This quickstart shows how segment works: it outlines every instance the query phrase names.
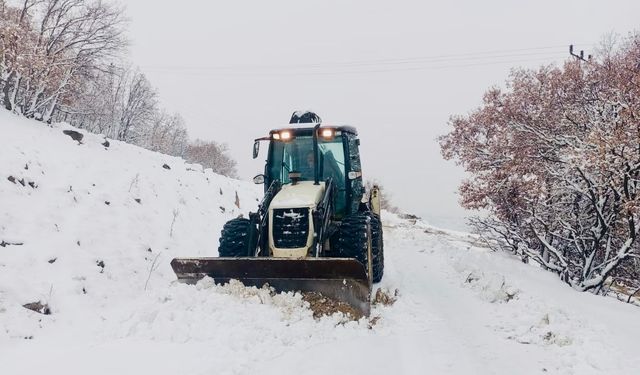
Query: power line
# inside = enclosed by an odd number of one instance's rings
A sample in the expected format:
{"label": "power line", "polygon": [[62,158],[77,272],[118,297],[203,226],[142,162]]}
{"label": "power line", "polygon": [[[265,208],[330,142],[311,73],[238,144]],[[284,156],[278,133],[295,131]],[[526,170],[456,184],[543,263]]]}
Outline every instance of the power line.
{"label": "power line", "polygon": [[[423,66],[411,67],[403,69],[384,69],[376,70],[360,71],[344,72],[347,73],[375,73],[382,72],[405,71],[430,70],[437,70],[453,68],[473,67],[478,66],[485,66],[507,64],[511,64],[529,62],[534,62],[549,61],[549,58],[538,58],[534,59],[530,59],[508,60],[497,61],[478,63],[450,65],[428,66]],[[555,55],[558,57],[564,57],[564,55]]]}
{"label": "power line", "polygon": [[337,63],[324,63],[288,65],[247,65],[202,67],[192,66],[171,66],[143,67],[148,70],[171,71],[180,71],[184,70],[197,71],[226,71],[271,70],[312,69],[335,68],[344,68],[376,66],[412,65],[424,63],[443,63],[472,61],[493,60],[505,58],[526,57],[555,57],[562,53],[563,49],[558,51],[527,53],[491,55],[460,57],[450,58],[411,59],[380,61],[345,62]]}
{"label": "power line", "polygon": [[457,68],[558,60],[566,56],[566,45],[559,45],[555,46],[548,46],[463,53],[434,55],[430,56],[386,59],[362,60],[300,64],[266,65],[262,64],[246,65],[211,66],[142,66],[144,70],[171,73],[192,75],[257,76],[276,76],[315,75],[344,75],[368,73],[378,73]]}
{"label": "power line", "polygon": [[496,50],[480,52],[436,55],[420,57],[404,58],[364,60],[333,62],[301,64],[266,65],[262,64],[258,65],[238,65],[216,66],[143,66],[143,68],[151,70],[246,70],[254,69],[261,70],[296,69],[304,69],[361,66],[376,65],[397,65],[410,64],[424,62],[442,62],[476,60],[484,60],[493,58],[547,55],[551,55],[565,50],[566,46],[553,46],[526,48]]}
{"label": "power line", "polygon": [[[533,62],[549,62],[554,58],[550,57],[544,57],[544,58],[505,60],[483,62],[479,62],[464,64],[450,64],[392,67],[376,69],[372,68],[368,69],[346,69],[330,71],[314,70],[316,71],[276,71],[264,72],[254,71],[228,71],[224,72],[210,71],[202,71],[186,70],[178,72],[172,71],[167,71],[164,73],[177,73],[185,75],[196,76],[213,75],[227,77],[239,77],[243,76],[264,77],[299,76],[330,76],[351,75],[375,73],[405,72],[410,71],[456,69],[461,68],[485,66],[511,64]],[[553,56],[557,59],[565,58],[566,54],[557,54]]]}

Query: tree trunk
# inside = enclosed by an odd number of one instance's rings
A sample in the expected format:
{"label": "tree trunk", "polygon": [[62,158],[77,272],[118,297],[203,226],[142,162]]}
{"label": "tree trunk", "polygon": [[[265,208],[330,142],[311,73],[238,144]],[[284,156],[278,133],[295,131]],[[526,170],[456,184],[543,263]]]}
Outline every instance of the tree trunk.
{"label": "tree trunk", "polygon": [[6,109],[11,111],[13,108],[12,103],[10,97],[10,93],[11,89],[13,86],[11,82],[15,79],[15,72],[11,72],[13,73],[10,73],[7,79],[5,80],[3,88],[3,104]]}

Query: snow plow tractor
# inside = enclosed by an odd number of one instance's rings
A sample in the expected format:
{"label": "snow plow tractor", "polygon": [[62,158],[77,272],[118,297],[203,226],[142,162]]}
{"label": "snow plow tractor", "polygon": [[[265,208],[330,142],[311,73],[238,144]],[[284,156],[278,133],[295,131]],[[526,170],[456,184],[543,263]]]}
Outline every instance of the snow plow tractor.
{"label": "snow plow tractor", "polygon": [[244,285],[261,287],[266,284],[278,291],[316,292],[334,300],[346,303],[365,316],[369,315],[371,286],[382,279],[384,264],[382,224],[380,218],[380,192],[375,186],[367,195],[363,186],[357,131],[354,127],[323,125],[319,117],[311,112],[295,112],[287,127],[270,131],[269,136],[254,140],[253,158],[258,157],[260,142],[269,142],[268,153],[264,173],[253,178],[255,183],[264,184],[264,197],[257,210],[246,218],[235,218],[223,226],[218,252],[220,257],[200,258],[175,258],[171,264],[180,282],[194,283],[207,275],[219,283],[225,283],[232,279],[240,280]]}

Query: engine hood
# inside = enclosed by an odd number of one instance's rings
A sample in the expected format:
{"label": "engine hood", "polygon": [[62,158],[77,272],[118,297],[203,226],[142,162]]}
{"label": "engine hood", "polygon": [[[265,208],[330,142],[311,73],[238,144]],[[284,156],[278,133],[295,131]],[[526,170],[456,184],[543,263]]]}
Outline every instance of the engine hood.
{"label": "engine hood", "polygon": [[322,197],[325,189],[325,183],[320,181],[319,185],[314,185],[314,181],[301,181],[294,185],[288,184],[283,186],[276,196],[271,200],[270,208],[288,208],[311,207],[315,207]]}

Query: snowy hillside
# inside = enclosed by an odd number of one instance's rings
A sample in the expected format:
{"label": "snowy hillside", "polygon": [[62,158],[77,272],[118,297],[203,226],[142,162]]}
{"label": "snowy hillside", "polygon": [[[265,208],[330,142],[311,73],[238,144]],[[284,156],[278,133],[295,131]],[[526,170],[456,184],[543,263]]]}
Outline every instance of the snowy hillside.
{"label": "snowy hillside", "polygon": [[[469,234],[438,230],[420,221],[384,214],[386,275],[379,287],[398,295],[393,305],[374,304],[371,317],[354,322],[339,314],[316,318],[298,294],[279,295],[238,285],[216,286],[204,279],[196,287],[178,284],[168,264],[172,257],[215,255],[219,233],[224,221],[255,208],[261,187],[219,176],[177,159],[113,141],[106,148],[101,137],[85,133],[81,144],[62,133],[64,125],[50,127],[0,112],[0,374],[311,374],[343,373],[356,374],[639,374],[640,362],[636,347],[640,334],[640,309],[609,299],[573,291],[548,273],[477,246]],[[36,301],[49,306],[48,316],[22,306]]]}
{"label": "snowy hillside", "polygon": [[[122,142],[112,141],[105,147],[103,138],[92,134],[85,134],[80,144],[62,131],[71,128],[63,125],[51,127],[0,111],[0,203],[0,308],[0,338],[39,336],[34,327],[46,328],[62,319],[87,307],[103,309],[107,305],[119,305],[121,299],[136,299],[144,289],[166,288],[166,281],[174,277],[168,262],[175,256],[216,256],[220,230],[225,221],[255,208],[261,190],[254,185],[220,176],[177,158],[151,152]],[[53,319],[40,322],[25,315],[20,305],[40,300],[49,302]]]}

